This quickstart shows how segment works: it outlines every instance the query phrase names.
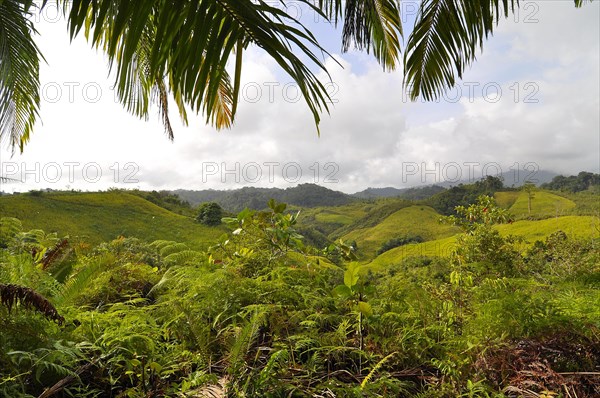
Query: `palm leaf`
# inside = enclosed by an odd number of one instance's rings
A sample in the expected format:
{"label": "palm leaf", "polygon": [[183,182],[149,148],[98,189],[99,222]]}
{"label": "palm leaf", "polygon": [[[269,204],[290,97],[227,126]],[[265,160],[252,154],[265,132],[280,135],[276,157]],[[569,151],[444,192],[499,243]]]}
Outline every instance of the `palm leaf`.
{"label": "palm leaf", "polygon": [[112,67],[116,65],[119,90],[125,93],[136,71],[137,54],[140,42],[147,36],[149,27],[154,38],[147,58],[148,74],[155,79],[168,76],[171,91],[195,112],[201,112],[216,125],[226,127],[230,124],[238,99],[229,89],[229,77],[225,68],[235,48],[240,51],[251,43],[261,47],[296,81],[318,125],[321,111],[328,110],[328,95],[324,86],[297,53],[305,56],[321,70],[325,70],[325,66],[312,49],[323,51],[314,36],[299,23],[282,10],[263,1],[215,0],[182,1],[166,0],[146,0],[134,2],[122,0],[73,0],[68,17],[72,37],[78,34],[84,26],[93,45],[101,46],[107,53]]}
{"label": "palm leaf", "polygon": [[27,1],[5,0],[0,2],[0,142],[8,141],[9,146],[14,150],[18,146],[21,152],[28,141],[39,112],[40,101],[39,86],[39,62],[41,55],[33,39],[33,34],[36,33],[31,22],[28,18],[33,7],[32,2]]}
{"label": "palm leaf", "polygon": [[405,54],[405,82],[409,89],[409,96],[414,100],[420,96],[428,100],[435,100],[444,91],[454,86],[457,78],[461,78],[464,71],[476,58],[478,47],[482,48],[484,39],[491,35],[501,15],[508,16],[518,5],[518,0],[491,0],[481,1],[459,0],[425,0],[421,4],[415,27],[409,38]]}
{"label": "palm leaf", "polygon": [[395,69],[399,60],[401,51],[400,38],[403,34],[398,0],[319,0],[318,8],[336,24],[343,18],[342,50],[346,52],[353,46],[360,50],[373,51],[374,56],[386,69],[391,70]]}

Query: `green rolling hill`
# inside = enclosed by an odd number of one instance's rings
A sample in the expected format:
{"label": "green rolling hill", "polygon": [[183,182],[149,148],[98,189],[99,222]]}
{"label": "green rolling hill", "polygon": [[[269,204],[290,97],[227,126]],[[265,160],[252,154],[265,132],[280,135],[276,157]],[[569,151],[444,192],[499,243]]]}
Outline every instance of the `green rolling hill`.
{"label": "green rolling hill", "polygon": [[[576,203],[570,200],[555,194],[543,191],[536,191],[531,201],[531,215],[538,218],[552,216],[560,216],[570,214],[570,211],[576,207]],[[510,212],[518,219],[529,217],[528,206],[528,196],[526,192],[506,192],[511,194],[518,193],[513,203],[509,208]]]}
{"label": "green rolling hill", "polygon": [[[206,227],[194,221],[191,217],[177,214],[145,199],[143,195],[119,191],[91,193],[63,192],[50,192],[0,196],[0,217],[15,217],[20,219],[26,229],[42,229],[47,232],[56,232],[60,235],[77,236],[92,244],[114,239],[119,236],[133,236],[149,241],[161,239],[185,242],[194,248],[205,248],[226,231],[225,227]],[[290,206],[292,210],[301,210],[300,227],[303,231],[315,229],[319,247],[324,246],[323,241],[341,238],[346,242],[356,242],[360,260],[366,263],[372,260],[373,265],[384,266],[412,255],[441,255],[448,254],[460,229],[439,223],[440,215],[433,208],[417,202],[398,199],[378,199],[380,200],[358,201],[344,205],[309,208]],[[598,216],[591,216],[597,213],[597,196],[580,194],[565,197],[539,189],[533,198],[531,218],[527,213],[527,193],[519,191],[498,192],[495,196],[498,204],[510,210],[519,221],[498,227],[503,234],[523,235],[530,242],[540,239],[559,229],[570,235],[586,237],[598,235]],[[377,256],[377,251],[389,240],[407,235],[418,236],[426,242],[415,244],[410,244],[396,248]],[[190,209],[190,215],[196,210]]]}
{"label": "green rolling hill", "polygon": [[328,236],[338,229],[350,226],[358,220],[366,216],[373,206],[362,202],[357,202],[348,205],[324,207],[310,208],[301,208],[294,206],[289,207],[292,209],[301,210],[301,214],[300,223],[304,226],[309,227],[313,227]]}
{"label": "green rolling hill", "polygon": [[119,236],[136,237],[149,241],[161,239],[185,242],[196,248],[204,248],[227,230],[223,227],[207,227],[195,222],[192,218],[176,214],[135,195],[121,192],[100,192],[98,193],[44,193],[40,195],[23,194],[0,197],[0,217],[14,217],[21,220],[25,229],[42,229],[46,232],[57,232],[59,236],[69,235],[80,237],[92,244],[114,239]]}
{"label": "green rolling hill", "polygon": [[[517,235],[524,238],[526,244],[532,244],[537,240],[542,240],[554,232],[561,230],[571,237],[587,238],[591,237],[600,238],[600,218],[593,216],[566,216],[533,221],[529,220],[521,220],[513,223],[495,226],[502,235]],[[380,255],[368,264],[368,268],[374,269],[380,269],[390,265],[399,263],[405,258],[412,256],[437,256],[446,257],[451,253],[456,240],[456,235],[449,237],[438,239],[416,244],[411,244],[393,249]]]}
{"label": "green rolling hill", "polygon": [[390,239],[407,235],[417,235],[427,241],[448,237],[458,233],[459,229],[448,225],[441,225],[439,222],[440,216],[432,207],[415,205],[397,211],[387,217],[373,227],[356,229],[346,234],[342,237],[346,242],[356,241],[359,249],[359,254],[366,258],[373,258],[380,247]]}

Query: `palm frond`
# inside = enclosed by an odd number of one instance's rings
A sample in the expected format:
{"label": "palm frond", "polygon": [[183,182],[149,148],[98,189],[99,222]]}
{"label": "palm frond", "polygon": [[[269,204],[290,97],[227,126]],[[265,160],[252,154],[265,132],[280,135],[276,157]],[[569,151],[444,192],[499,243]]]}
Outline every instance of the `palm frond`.
{"label": "palm frond", "polygon": [[337,25],[343,19],[342,51],[346,52],[352,47],[370,52],[372,48],[375,57],[385,69],[391,70],[395,69],[400,58],[401,47],[400,42],[403,33],[398,0],[320,0],[316,7]]}
{"label": "palm frond", "polygon": [[454,86],[457,78],[461,78],[464,71],[476,58],[478,47],[482,48],[484,40],[491,35],[501,16],[507,17],[519,4],[519,0],[490,0],[484,1],[456,0],[424,0],[421,4],[415,27],[409,38],[404,56],[405,68],[405,83],[409,89],[409,96],[414,100],[421,96],[427,100],[435,100],[444,91]]}
{"label": "palm frond", "polygon": [[152,33],[156,39],[152,41],[148,59],[149,75],[154,78],[168,76],[170,89],[181,99],[177,102],[188,105],[196,112],[201,112],[218,126],[229,126],[238,99],[233,94],[229,95],[226,66],[237,45],[238,51],[250,44],[258,45],[271,56],[287,74],[296,81],[318,126],[321,111],[327,111],[329,98],[325,87],[297,53],[305,56],[321,70],[325,70],[325,66],[314,50],[324,51],[311,33],[284,11],[261,0],[256,2],[233,0],[204,0],[196,1],[150,0],[133,2],[122,0],[74,0],[68,13],[71,36],[76,36],[84,26],[93,45],[101,46],[108,55],[111,65],[116,65],[119,90],[124,92],[132,79],[132,71],[136,71],[137,54],[140,42],[148,35],[148,26],[152,27]]}
{"label": "palm frond", "polygon": [[14,151],[17,146],[23,153],[24,146],[29,140],[34,125],[39,114],[40,99],[39,88],[39,63],[41,55],[32,37],[36,32],[31,22],[28,18],[34,5],[27,1],[4,0],[0,2],[0,142],[7,142]]}

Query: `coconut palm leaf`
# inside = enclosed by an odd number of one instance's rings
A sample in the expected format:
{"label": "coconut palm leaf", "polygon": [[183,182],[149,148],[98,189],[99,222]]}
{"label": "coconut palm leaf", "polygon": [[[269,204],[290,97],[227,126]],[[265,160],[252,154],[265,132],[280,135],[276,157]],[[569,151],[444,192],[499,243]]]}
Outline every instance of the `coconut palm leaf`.
{"label": "coconut palm leaf", "polygon": [[[233,118],[238,98],[229,90],[230,78],[226,71],[226,66],[236,48],[240,58],[242,50],[251,44],[262,47],[297,83],[318,125],[322,111],[328,111],[328,96],[324,86],[313,72],[297,54],[301,54],[319,69],[326,70],[323,63],[313,50],[324,51],[311,33],[284,11],[263,1],[215,0],[182,1],[168,0],[143,0],[134,2],[122,0],[76,0],[67,4],[71,36],[77,35],[83,27],[94,45],[102,46],[109,58],[112,67],[116,67],[118,84],[116,89],[126,94],[133,83],[139,63],[140,44],[149,33],[156,39],[150,41],[146,56],[147,75],[155,79],[169,76],[169,89],[196,112],[200,112],[218,125],[227,126],[227,120]],[[232,87],[239,87],[239,74],[236,70],[237,80]],[[141,102],[141,110],[145,110],[145,103]]]}
{"label": "coconut palm leaf", "polygon": [[[147,118],[151,104],[156,102],[168,136],[172,138],[173,131],[169,116],[169,101],[174,100],[183,121],[187,123],[187,109],[203,114],[207,121],[219,128],[230,127],[234,120],[238,102],[243,54],[250,44],[260,47],[297,83],[318,127],[321,113],[329,111],[327,91],[312,69],[326,72],[322,57],[326,53],[311,32],[286,12],[287,0],[277,2],[226,0],[87,0],[60,1],[64,8],[72,38],[83,32],[94,45],[103,49],[116,73],[118,97],[127,110],[142,118]],[[404,54],[405,83],[413,100],[419,97],[432,100],[451,87],[473,61],[502,16],[506,17],[519,6],[519,0],[423,0]],[[0,138],[21,149],[28,140],[39,110],[39,51],[32,38],[35,31],[27,17],[34,8],[32,0],[0,0]],[[397,68],[400,56],[402,29],[399,0],[297,0],[322,17],[337,23],[343,21],[342,49],[346,51],[352,46],[372,53],[386,70]],[[225,69],[231,59],[235,69],[233,81]],[[580,7],[590,0],[574,0],[575,6]]]}
{"label": "coconut palm leaf", "polygon": [[[483,48],[484,39],[489,37],[502,16],[507,17],[519,6],[519,0],[425,0],[421,3],[414,29],[408,40],[404,56],[405,70],[405,82],[412,100],[422,97],[427,100],[435,100],[448,89],[453,87],[457,79],[462,77],[465,70],[476,58],[477,53]],[[575,7],[580,7],[588,0],[574,0]]]}
{"label": "coconut palm leaf", "polygon": [[9,146],[14,150],[18,146],[22,153],[24,145],[28,142],[39,111],[40,102],[39,85],[39,63],[41,55],[32,37],[36,32],[29,18],[34,6],[32,1],[2,0],[0,4],[0,142],[8,141]]}
{"label": "coconut palm leaf", "polygon": [[400,2],[395,0],[320,0],[318,6],[333,22],[337,23],[343,19],[342,51],[347,51],[353,46],[360,50],[373,51],[374,56],[382,64],[385,69],[393,70],[397,67],[401,52],[400,39],[403,33],[400,15]]}

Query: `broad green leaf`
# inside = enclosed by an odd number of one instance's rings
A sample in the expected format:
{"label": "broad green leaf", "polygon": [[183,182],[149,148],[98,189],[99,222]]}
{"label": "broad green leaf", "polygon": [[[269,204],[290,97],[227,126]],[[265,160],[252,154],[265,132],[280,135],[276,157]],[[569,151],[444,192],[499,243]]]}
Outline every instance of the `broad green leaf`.
{"label": "broad green leaf", "polygon": [[344,283],[347,287],[351,288],[355,286],[357,283],[359,278],[360,264],[354,262],[349,264],[347,269],[344,274]]}
{"label": "broad green leaf", "polygon": [[373,311],[371,306],[370,304],[366,302],[360,301],[358,304],[357,308],[359,312],[363,314],[364,316],[369,317],[373,315]]}
{"label": "broad green leaf", "polygon": [[352,291],[348,286],[344,285],[339,285],[333,290],[334,296],[345,298],[348,298],[352,296]]}

